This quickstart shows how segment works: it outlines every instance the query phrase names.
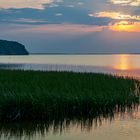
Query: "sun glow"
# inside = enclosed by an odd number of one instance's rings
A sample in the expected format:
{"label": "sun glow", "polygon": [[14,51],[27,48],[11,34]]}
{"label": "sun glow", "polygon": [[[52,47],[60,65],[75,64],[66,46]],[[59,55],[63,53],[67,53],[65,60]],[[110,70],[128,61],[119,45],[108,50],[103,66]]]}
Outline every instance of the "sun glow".
{"label": "sun glow", "polygon": [[114,66],[113,68],[119,70],[125,71],[126,70],[130,70],[131,68],[131,67],[128,60],[128,55],[120,55],[116,57],[117,62]]}
{"label": "sun glow", "polygon": [[117,22],[113,25],[110,25],[109,28],[110,30],[115,31],[122,32],[120,31],[131,32],[140,32],[140,23],[131,23],[127,21],[119,21],[121,22]]}
{"label": "sun glow", "polygon": [[111,12],[103,11],[105,12],[101,12],[93,14],[89,14],[89,16],[104,18],[108,18],[122,20],[135,20],[140,21],[140,16],[136,15],[122,14],[124,13],[118,12]]}
{"label": "sun glow", "polygon": [[125,6],[140,6],[140,0],[111,0],[111,3],[120,5]]}

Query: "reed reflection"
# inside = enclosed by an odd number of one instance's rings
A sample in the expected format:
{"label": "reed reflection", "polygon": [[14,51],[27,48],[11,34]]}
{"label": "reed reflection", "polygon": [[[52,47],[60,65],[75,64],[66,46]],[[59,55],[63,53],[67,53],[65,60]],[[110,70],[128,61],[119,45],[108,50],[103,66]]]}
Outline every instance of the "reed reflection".
{"label": "reed reflection", "polygon": [[121,106],[116,106],[116,110],[108,112],[103,112],[94,117],[90,116],[83,116],[67,118],[61,118],[44,122],[29,122],[5,123],[1,123],[0,126],[0,138],[3,140],[8,139],[20,140],[18,139],[38,140],[38,137],[46,137],[51,134],[58,134],[67,133],[75,130],[83,132],[83,131],[88,132],[92,131],[92,130],[97,128],[107,123],[111,123],[114,119],[117,120],[130,116],[132,118],[133,118],[138,115],[138,105],[134,105],[125,107]]}

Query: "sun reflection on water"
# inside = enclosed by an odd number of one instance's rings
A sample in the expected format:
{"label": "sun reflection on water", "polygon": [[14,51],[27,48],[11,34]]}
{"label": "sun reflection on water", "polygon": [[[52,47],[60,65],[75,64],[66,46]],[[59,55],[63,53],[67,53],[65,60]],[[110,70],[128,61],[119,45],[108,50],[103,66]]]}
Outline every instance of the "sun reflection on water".
{"label": "sun reflection on water", "polygon": [[117,55],[116,58],[117,61],[113,68],[119,70],[125,71],[126,70],[131,70],[131,65],[128,58],[130,56],[128,55]]}

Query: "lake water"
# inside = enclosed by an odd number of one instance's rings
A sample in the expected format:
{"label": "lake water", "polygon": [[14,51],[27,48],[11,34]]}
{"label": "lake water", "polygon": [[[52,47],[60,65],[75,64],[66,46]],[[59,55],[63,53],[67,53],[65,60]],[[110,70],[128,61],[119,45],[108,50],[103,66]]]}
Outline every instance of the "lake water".
{"label": "lake water", "polygon": [[140,55],[30,55],[28,56],[0,56],[0,68],[17,69],[34,70],[57,71],[66,71],[85,72],[95,72],[110,73],[114,73],[126,75],[139,76],[140,74]]}
{"label": "lake water", "polygon": [[[0,134],[2,140],[62,140],[94,140],[140,140],[140,110],[138,107],[135,111],[131,111],[123,113],[116,113],[113,117],[101,118],[97,118],[92,120],[81,120],[83,121],[75,120],[70,120],[57,123],[53,122],[48,126],[48,124],[32,123],[16,124],[12,124],[0,125]],[[110,73],[122,75],[134,76],[139,78],[140,74],[140,55],[30,55],[28,56],[0,56],[0,68],[11,69],[39,70],[53,71],[57,70],[58,71],[65,71],[86,72],[95,72]]]}

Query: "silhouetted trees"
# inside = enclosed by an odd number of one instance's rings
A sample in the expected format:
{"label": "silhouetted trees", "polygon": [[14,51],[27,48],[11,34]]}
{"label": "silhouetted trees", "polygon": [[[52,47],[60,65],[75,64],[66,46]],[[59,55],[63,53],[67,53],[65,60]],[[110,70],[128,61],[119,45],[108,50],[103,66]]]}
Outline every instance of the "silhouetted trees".
{"label": "silhouetted trees", "polygon": [[0,40],[0,55],[27,55],[30,53],[26,50],[25,46],[15,41],[12,41]]}

